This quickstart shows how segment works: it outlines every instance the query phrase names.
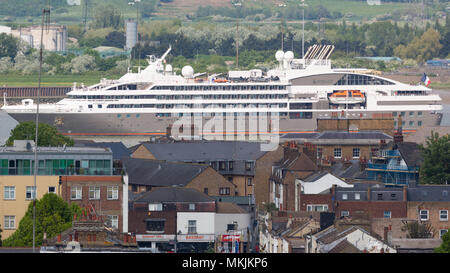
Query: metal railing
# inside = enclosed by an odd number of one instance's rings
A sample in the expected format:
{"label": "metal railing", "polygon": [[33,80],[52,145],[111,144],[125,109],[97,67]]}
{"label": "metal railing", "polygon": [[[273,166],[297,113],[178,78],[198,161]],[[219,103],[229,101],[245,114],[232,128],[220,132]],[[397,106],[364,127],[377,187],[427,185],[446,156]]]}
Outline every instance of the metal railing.
{"label": "metal railing", "polygon": [[[73,168],[70,167],[66,168],[38,168],[37,175],[47,175],[52,176],[50,175],[66,176],[77,175],[98,176],[119,175],[123,174],[123,169],[115,168]],[[34,168],[27,167],[25,168],[0,168],[0,175],[34,175]]]}

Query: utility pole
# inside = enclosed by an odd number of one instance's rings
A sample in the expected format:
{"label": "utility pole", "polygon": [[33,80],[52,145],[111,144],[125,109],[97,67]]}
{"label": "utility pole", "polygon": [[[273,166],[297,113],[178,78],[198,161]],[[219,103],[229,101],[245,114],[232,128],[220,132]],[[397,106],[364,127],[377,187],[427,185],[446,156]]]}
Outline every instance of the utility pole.
{"label": "utility pole", "polygon": [[302,13],[303,17],[302,32],[302,59],[304,59],[304,27],[305,23],[304,16],[305,7],[308,6],[308,5],[304,3],[304,0],[301,1],[303,2],[299,5],[303,7]]}
{"label": "utility pole", "polygon": [[87,30],[87,24],[88,10],[89,0],[84,0],[83,3],[83,8],[82,12],[83,16],[84,32],[88,31]]}
{"label": "utility pole", "polygon": [[236,37],[236,67],[238,70],[239,64],[239,19],[237,20]]}

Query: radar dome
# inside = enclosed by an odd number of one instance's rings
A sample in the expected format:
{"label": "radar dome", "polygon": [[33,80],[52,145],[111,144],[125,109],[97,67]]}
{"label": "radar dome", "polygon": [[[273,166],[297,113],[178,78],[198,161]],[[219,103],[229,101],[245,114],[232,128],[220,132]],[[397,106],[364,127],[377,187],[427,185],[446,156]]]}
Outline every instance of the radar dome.
{"label": "radar dome", "polygon": [[188,78],[192,78],[194,73],[194,71],[192,67],[190,66],[184,66],[182,69],[182,73],[183,77]]}
{"label": "radar dome", "polygon": [[275,56],[277,61],[281,62],[283,60],[284,56],[284,52],[280,50],[276,52]]}
{"label": "radar dome", "polygon": [[294,58],[294,53],[291,51],[287,51],[284,55],[284,59],[288,61],[292,61]]}
{"label": "radar dome", "polygon": [[172,66],[169,64],[167,64],[165,68],[165,71],[168,72],[172,72],[173,70]]}

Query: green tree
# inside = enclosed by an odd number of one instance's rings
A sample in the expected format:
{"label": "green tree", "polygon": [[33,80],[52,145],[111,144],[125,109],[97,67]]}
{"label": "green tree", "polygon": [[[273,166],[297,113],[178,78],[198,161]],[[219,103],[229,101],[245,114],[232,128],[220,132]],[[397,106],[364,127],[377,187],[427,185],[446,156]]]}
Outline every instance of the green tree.
{"label": "green tree", "polygon": [[18,39],[12,36],[5,33],[1,33],[0,36],[0,58],[5,57],[9,57],[13,59],[14,59],[17,54],[19,50],[19,43]]}
{"label": "green tree", "polygon": [[434,231],[430,223],[419,223],[419,221],[413,221],[411,222],[405,222],[402,228],[403,231],[407,231],[407,238],[417,239],[418,238],[431,238],[432,236],[433,231]]}
{"label": "green tree", "polygon": [[[61,146],[65,144],[67,146],[74,146],[74,141],[70,137],[64,136],[58,132],[56,128],[50,125],[43,123],[39,123],[38,134],[38,146]],[[6,146],[12,146],[15,140],[35,140],[35,122],[32,121],[20,122],[11,132],[6,144]]]}
{"label": "green tree", "polygon": [[108,5],[104,6],[100,6],[96,8],[96,12],[94,14],[94,27],[97,28],[106,28],[111,27],[115,29],[118,29],[124,26],[124,20],[122,14],[116,9],[111,5]]}
{"label": "green tree", "polygon": [[[72,226],[72,220],[74,215],[80,215],[82,210],[78,205],[74,204],[70,205],[60,197],[58,195],[51,193],[46,193],[40,200],[36,200],[36,219],[35,223],[36,233],[35,241],[38,246],[42,244],[44,231],[47,234],[47,238],[51,238],[66,230]],[[3,241],[3,246],[15,247],[22,246],[32,246],[33,240],[33,204],[31,201],[24,217],[20,221],[18,228],[12,235]]]}
{"label": "green tree", "polygon": [[420,146],[423,153],[424,160],[422,165],[420,169],[420,179],[421,183],[428,184],[447,184],[450,179],[450,135],[445,135],[440,138],[438,132],[432,132],[430,137],[428,137],[426,143],[426,148],[422,145]]}
{"label": "green tree", "polygon": [[450,253],[450,230],[448,230],[442,237],[442,242],[441,246],[440,246],[434,250],[434,253]]}

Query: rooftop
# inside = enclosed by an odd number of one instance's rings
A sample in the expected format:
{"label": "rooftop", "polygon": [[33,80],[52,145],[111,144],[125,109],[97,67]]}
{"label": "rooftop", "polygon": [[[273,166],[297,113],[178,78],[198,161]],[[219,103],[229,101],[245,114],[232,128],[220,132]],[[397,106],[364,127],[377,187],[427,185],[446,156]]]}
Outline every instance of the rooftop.
{"label": "rooftop", "polygon": [[156,160],[130,158],[123,158],[123,165],[129,177],[129,184],[156,186],[173,186],[175,185],[182,186],[186,185],[210,166],[199,164],[193,164],[181,163],[167,162]]}
{"label": "rooftop", "polygon": [[135,199],[134,201],[141,202],[149,202],[147,203],[156,202],[168,203],[189,202],[215,202],[215,199],[210,197],[207,195],[194,189],[179,187],[162,187],[146,193]]}
{"label": "rooftop", "polygon": [[450,202],[450,195],[449,197],[450,189],[450,185],[420,185],[415,187],[410,187],[407,189],[408,201],[420,201],[441,202]]}

